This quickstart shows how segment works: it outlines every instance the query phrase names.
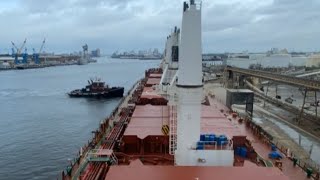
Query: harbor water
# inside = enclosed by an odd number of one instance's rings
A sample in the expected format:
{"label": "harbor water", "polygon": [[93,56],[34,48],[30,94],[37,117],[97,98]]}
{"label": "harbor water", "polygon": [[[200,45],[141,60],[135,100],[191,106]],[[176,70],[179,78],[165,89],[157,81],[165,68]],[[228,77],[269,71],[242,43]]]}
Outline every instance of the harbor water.
{"label": "harbor water", "polygon": [[104,57],[98,59],[97,63],[90,64],[82,66],[76,65],[23,70],[4,71],[0,72],[0,179],[56,179],[69,163],[68,161],[74,158],[78,152],[80,147],[84,145],[92,136],[92,130],[98,128],[100,121],[107,117],[111,111],[115,108],[120,100],[119,98],[113,99],[101,100],[77,98],[70,98],[65,94],[74,89],[81,88],[87,85],[87,80],[97,77],[101,79],[111,86],[125,86],[125,94],[138,79],[142,78],[146,69],[159,66],[160,61],[156,60],[127,60],[113,59]]}

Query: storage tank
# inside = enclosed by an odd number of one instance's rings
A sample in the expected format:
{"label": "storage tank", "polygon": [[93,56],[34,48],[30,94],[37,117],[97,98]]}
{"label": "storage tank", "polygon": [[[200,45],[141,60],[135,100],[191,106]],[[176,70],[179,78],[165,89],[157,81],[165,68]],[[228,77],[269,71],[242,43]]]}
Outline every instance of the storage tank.
{"label": "storage tank", "polygon": [[319,68],[320,66],[320,54],[313,54],[315,55],[311,55],[308,59],[306,63],[306,68]]}

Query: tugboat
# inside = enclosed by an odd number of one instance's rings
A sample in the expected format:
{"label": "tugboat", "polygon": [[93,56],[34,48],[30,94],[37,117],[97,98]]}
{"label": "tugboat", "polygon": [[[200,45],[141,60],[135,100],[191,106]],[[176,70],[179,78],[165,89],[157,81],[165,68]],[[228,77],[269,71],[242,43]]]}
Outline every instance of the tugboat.
{"label": "tugboat", "polygon": [[85,88],[79,89],[74,90],[67,94],[71,97],[79,97],[98,98],[106,98],[119,97],[123,97],[124,89],[124,87],[110,87],[107,85],[105,85],[105,82],[101,82],[100,79],[96,79],[95,81],[91,79],[89,81],[88,79],[88,84]]}

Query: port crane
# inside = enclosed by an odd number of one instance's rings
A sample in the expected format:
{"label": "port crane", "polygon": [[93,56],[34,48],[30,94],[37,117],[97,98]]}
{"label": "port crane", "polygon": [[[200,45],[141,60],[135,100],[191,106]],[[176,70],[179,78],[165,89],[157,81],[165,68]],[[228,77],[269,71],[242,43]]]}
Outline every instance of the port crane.
{"label": "port crane", "polygon": [[22,54],[23,60],[23,64],[27,64],[28,57],[27,48],[25,48],[25,52]]}
{"label": "port crane", "polygon": [[40,58],[39,60],[40,54],[42,51],[44,47],[46,39],[44,37],[44,41],[43,39],[42,44],[40,48],[38,53],[37,54],[34,48],[33,49],[33,59],[35,63],[35,64],[39,64],[40,62]]}
{"label": "port crane", "polygon": [[[21,52],[24,47],[26,43],[27,39],[26,38],[20,48],[17,47],[13,41],[11,41],[12,45],[13,45],[12,52],[13,54],[11,55],[15,57],[15,64],[18,64],[19,63],[18,58],[18,57],[21,53]],[[27,51],[26,49],[25,52],[24,57],[27,57],[26,53]],[[25,59],[22,61],[26,63],[27,62],[26,60],[28,59]],[[16,49],[16,53],[15,51]]]}
{"label": "port crane", "polygon": [[12,48],[12,56],[14,59],[15,55],[15,50],[16,49]]}

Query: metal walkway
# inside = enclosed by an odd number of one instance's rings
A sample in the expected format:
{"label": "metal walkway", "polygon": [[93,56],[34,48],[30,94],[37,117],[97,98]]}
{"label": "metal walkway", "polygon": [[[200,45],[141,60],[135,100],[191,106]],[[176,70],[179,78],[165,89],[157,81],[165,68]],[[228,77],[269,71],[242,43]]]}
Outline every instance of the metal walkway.
{"label": "metal walkway", "polygon": [[101,147],[98,149],[93,149],[89,151],[86,155],[85,165],[81,166],[81,169],[77,171],[76,175],[73,176],[72,179],[78,179],[80,175],[80,173],[88,166],[86,165],[91,165],[87,171],[86,171],[82,177],[84,179],[92,180],[100,177],[102,173],[105,166],[105,162],[109,162],[112,164],[117,164],[118,162],[117,158],[116,157],[113,152],[113,149],[119,139],[119,138],[124,131],[125,125],[128,123],[129,119],[130,108],[122,108],[121,112],[120,113],[120,119],[119,121],[115,123],[115,125],[102,143]]}
{"label": "metal walkway", "polygon": [[177,113],[176,106],[170,106],[170,129],[169,134],[170,132],[169,141],[169,153],[170,155],[174,155],[177,147]]}
{"label": "metal walkway", "polygon": [[320,81],[313,80],[301,78],[290,76],[272,73],[264,71],[254,70],[240,68],[234,67],[227,67],[226,66],[225,71],[230,71],[232,72],[250,76],[257,77],[261,78],[275,81],[290,85],[303,87],[306,88],[314,90],[320,90]]}
{"label": "metal walkway", "polygon": [[111,131],[108,135],[103,143],[102,148],[103,149],[113,149],[114,146],[116,142],[119,138],[121,134],[124,130],[125,124],[127,124],[129,120],[129,116],[130,110],[129,108],[123,108],[120,114],[121,114],[120,119],[115,125]]}

